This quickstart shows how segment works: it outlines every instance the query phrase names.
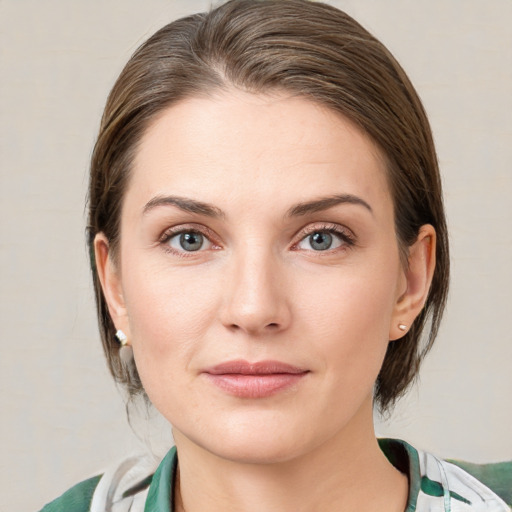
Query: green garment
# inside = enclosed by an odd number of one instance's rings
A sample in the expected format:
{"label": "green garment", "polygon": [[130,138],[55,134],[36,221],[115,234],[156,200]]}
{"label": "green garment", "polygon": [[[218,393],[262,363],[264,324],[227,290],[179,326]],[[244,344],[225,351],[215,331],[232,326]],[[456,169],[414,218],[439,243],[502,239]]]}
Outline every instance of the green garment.
{"label": "green garment", "polygon": [[76,485],[67,491],[60,497],[43,507],[42,512],[88,512],[93,495],[101,476],[100,475],[81,482]]}
{"label": "green garment", "polygon": [[[406,512],[425,512],[429,511],[450,512],[476,511],[481,512],[508,512],[509,509],[501,499],[483,484],[489,485],[507,504],[512,505],[512,461],[503,463],[480,465],[454,461],[450,462],[441,461],[430,454],[417,450],[404,441],[389,439],[382,439],[378,441],[382,450],[393,465],[409,477],[409,496]],[[128,506],[122,510],[131,510],[129,504],[136,494],[146,492],[144,509],[137,509],[133,512],[172,512],[172,494],[178,461],[176,450],[174,446],[164,458],[153,475],[150,475],[138,484],[127,489],[121,494],[121,501],[126,500]],[[59,498],[45,506],[40,512],[90,512],[92,497],[101,477],[98,476],[77,484]]]}

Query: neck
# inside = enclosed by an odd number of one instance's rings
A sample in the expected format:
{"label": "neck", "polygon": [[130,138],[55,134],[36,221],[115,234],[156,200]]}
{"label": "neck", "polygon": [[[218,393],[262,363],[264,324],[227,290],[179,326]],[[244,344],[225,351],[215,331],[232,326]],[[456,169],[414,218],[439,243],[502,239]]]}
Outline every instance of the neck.
{"label": "neck", "polygon": [[370,421],[358,422],[315,448],[284,461],[261,463],[233,461],[219,456],[194,443],[179,432],[174,433],[179,456],[179,468],[175,491],[175,512],[224,511],[248,512],[273,511],[316,512],[334,510],[341,512],[357,510],[361,512],[377,510],[385,512],[401,512],[405,509],[408,490],[407,478],[390,464],[380,449],[374,434],[372,416],[370,407]]}

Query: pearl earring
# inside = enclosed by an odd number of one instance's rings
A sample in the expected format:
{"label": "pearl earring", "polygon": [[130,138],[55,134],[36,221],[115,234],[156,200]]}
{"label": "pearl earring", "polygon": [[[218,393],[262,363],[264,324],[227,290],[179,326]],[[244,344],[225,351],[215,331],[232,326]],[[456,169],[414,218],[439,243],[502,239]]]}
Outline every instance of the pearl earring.
{"label": "pearl earring", "polygon": [[123,331],[119,329],[116,333],[115,335],[118,340],[120,343],[121,347],[123,347],[127,345],[128,339],[124,332]]}
{"label": "pearl earring", "polygon": [[133,380],[135,370],[135,366],[132,347],[128,343],[128,338],[125,333],[121,330],[117,330],[115,335],[118,340],[120,344],[119,353],[119,357],[123,370],[125,374],[129,380]]}
{"label": "pearl earring", "polygon": [[399,325],[398,323],[398,328],[402,331],[406,331],[407,329],[407,325],[400,323]]}

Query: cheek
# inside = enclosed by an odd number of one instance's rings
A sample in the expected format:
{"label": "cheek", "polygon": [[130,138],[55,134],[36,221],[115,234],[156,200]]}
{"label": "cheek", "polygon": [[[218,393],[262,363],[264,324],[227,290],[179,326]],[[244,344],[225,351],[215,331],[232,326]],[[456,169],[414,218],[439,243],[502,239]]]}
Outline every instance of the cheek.
{"label": "cheek", "polygon": [[134,353],[139,371],[144,382],[145,375],[160,374],[164,371],[187,367],[195,351],[199,349],[205,334],[215,317],[216,305],[219,299],[219,286],[214,272],[198,272],[197,268],[181,268],[177,270],[158,262],[153,266],[148,258],[141,262],[133,258],[126,260],[126,267],[131,271],[123,276],[123,289]]}
{"label": "cheek", "polygon": [[309,284],[310,293],[305,295],[306,299],[298,316],[303,318],[303,328],[309,332],[308,338],[316,340],[313,344],[319,358],[330,372],[331,380],[344,383],[338,387],[344,389],[359,385],[372,386],[382,364],[389,340],[389,327],[395,303],[395,292],[397,275],[392,272],[382,273],[358,273],[355,268],[347,271],[340,271],[324,281],[315,280]]}
{"label": "cheek", "polygon": [[336,269],[323,275],[314,275],[304,278],[301,294],[303,303],[303,311],[298,315],[306,317],[319,329],[319,335],[325,334],[322,329],[331,330],[334,326],[344,331],[359,332],[363,337],[365,333],[375,332],[388,336],[389,323],[395,304],[398,273],[391,270],[394,266],[386,266],[386,272],[379,272],[367,268],[362,270],[355,268]]}

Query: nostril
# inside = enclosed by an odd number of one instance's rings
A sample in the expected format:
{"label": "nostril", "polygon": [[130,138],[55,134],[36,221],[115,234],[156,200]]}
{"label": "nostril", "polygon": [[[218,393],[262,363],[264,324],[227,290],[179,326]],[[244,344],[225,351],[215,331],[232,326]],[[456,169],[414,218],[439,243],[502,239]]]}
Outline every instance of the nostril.
{"label": "nostril", "polygon": [[[233,331],[246,330],[249,332],[257,331],[259,329],[254,329],[249,326],[248,327],[244,329],[241,325],[233,323],[229,325],[229,329]],[[263,328],[273,330],[277,330],[280,328],[280,324],[275,322],[273,322],[268,324]]]}

